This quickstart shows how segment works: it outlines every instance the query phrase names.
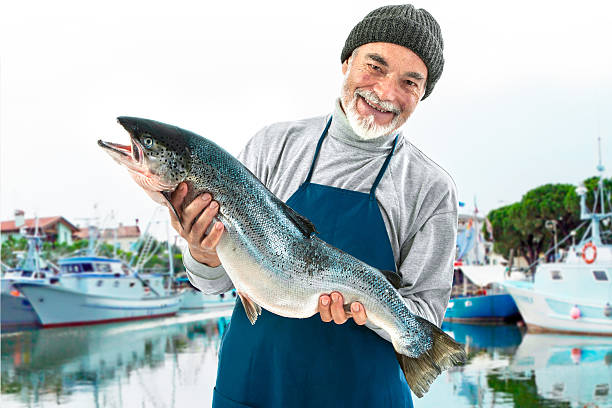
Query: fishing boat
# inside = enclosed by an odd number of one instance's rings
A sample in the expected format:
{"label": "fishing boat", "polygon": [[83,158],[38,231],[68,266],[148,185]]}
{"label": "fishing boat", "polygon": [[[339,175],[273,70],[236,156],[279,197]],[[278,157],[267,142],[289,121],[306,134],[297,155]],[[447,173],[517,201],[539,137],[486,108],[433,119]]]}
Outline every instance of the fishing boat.
{"label": "fishing boat", "polygon": [[13,285],[25,295],[37,314],[43,327],[67,326],[104,323],[151,318],[174,315],[180,309],[182,294],[172,291],[164,276],[160,274],[141,273],[142,268],[155,251],[152,248],[154,238],[146,233],[155,217],[156,211],[147,227],[139,251],[138,260],[134,266],[129,265],[118,259],[95,256],[94,236],[90,239],[87,255],[65,258],[59,261],[60,274],[51,285],[34,282],[18,282]]}
{"label": "fishing boat", "polygon": [[175,279],[175,281],[182,295],[182,303],[180,309],[182,311],[201,311],[224,310],[232,311],[237,297],[235,289],[222,294],[214,295],[205,294],[192,286],[187,277],[180,277]]}
{"label": "fishing boat", "polygon": [[38,315],[43,327],[65,326],[113,322],[175,315],[181,304],[181,295],[168,292],[164,286],[163,276],[150,274],[143,275],[132,271],[120,260],[101,257],[73,257],[60,260],[59,264],[62,273],[58,279],[58,284],[50,285],[33,282],[18,282],[13,285],[27,297]]}
{"label": "fishing boat", "polygon": [[27,252],[22,262],[15,268],[8,269],[3,275],[1,279],[1,289],[0,293],[1,301],[0,307],[1,313],[0,320],[2,328],[13,326],[24,326],[28,325],[35,326],[40,324],[38,316],[28,299],[15,287],[15,283],[24,282],[30,282],[41,285],[47,285],[56,272],[47,266],[43,267],[43,263],[40,257],[40,250],[42,246],[42,237],[38,235],[38,229],[37,227],[34,235],[25,235],[28,245]]}
{"label": "fishing boat", "polygon": [[[600,160],[597,169],[600,173],[594,209],[599,205],[600,212],[589,211],[586,204],[587,189],[583,186],[577,187],[576,192],[580,198],[581,218],[588,227],[579,242],[570,246],[561,257],[556,257],[555,262],[541,263],[537,266],[533,281],[515,282],[504,282],[505,286],[516,302],[522,316],[530,331],[546,331],[585,334],[612,335],[612,247],[609,236],[604,238],[601,233],[601,225],[609,225],[612,212],[605,212],[606,203],[610,209],[610,194],[605,192],[603,182],[604,168]],[[575,232],[563,239],[554,249],[571,237],[575,241]]]}
{"label": "fishing boat", "polygon": [[492,243],[485,241],[481,231],[484,218],[478,214],[476,207],[472,215],[460,214],[457,241],[457,260],[454,265],[453,285],[451,295],[444,318],[445,321],[490,323],[517,320],[519,315],[515,302],[501,284],[508,276],[506,266],[502,264],[504,258],[492,258]]}

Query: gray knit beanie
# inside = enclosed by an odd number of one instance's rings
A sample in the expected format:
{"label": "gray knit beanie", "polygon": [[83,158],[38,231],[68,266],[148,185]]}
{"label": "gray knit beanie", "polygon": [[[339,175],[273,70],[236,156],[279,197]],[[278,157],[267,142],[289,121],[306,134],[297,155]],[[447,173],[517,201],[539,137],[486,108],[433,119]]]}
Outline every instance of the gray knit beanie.
{"label": "gray knit beanie", "polygon": [[341,62],[346,61],[355,49],[364,44],[375,42],[385,42],[397,44],[408,48],[418,55],[426,65],[428,72],[425,92],[422,99],[426,98],[432,91],[442,72],[444,63],[443,54],[443,42],[439,25],[431,15],[425,9],[415,9],[411,4],[384,6],[370,12],[366,17],[353,28],[348,37],[341,54]]}

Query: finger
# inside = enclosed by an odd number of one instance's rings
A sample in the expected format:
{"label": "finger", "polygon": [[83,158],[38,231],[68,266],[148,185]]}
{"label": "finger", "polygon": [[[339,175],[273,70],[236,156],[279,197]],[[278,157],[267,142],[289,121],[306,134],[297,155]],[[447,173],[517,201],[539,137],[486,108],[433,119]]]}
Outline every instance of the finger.
{"label": "finger", "polygon": [[208,206],[211,200],[211,196],[209,193],[205,193],[199,196],[188,205],[184,209],[182,214],[183,220],[183,227],[186,233],[186,234],[190,234],[195,220],[202,212],[202,210]]}
{"label": "finger", "polygon": [[365,308],[358,302],[353,302],[351,305],[351,310],[353,319],[357,325],[364,325],[367,321],[367,316],[365,310]]}
{"label": "finger", "polygon": [[346,322],[347,318],[343,305],[343,298],[341,294],[337,292],[331,293],[332,303],[330,308],[333,320],[337,324],[342,324]]}
{"label": "finger", "polygon": [[179,215],[182,207],[183,202],[188,190],[187,186],[183,181],[171,194],[170,201],[170,205],[167,204],[169,212],[171,224],[174,229],[178,232],[181,233],[183,229],[180,221],[172,209],[171,206],[176,210]]}
{"label": "finger", "polygon": [[208,250],[215,250],[224,230],[224,225],[220,222],[216,222],[212,228],[210,232],[202,242],[201,247]]}
{"label": "finger", "polygon": [[175,190],[171,194],[170,198],[170,202],[174,207],[180,215],[181,210],[183,202],[187,194],[188,190],[187,184],[185,182],[181,182]]}
{"label": "finger", "polygon": [[329,296],[327,295],[322,295],[319,299],[319,306],[318,308],[322,321],[327,322],[331,322],[332,320],[332,316],[330,310],[330,306],[331,300]]}
{"label": "finger", "polygon": [[218,202],[212,201],[204,210],[195,221],[192,228],[190,235],[193,242],[198,241],[203,249],[210,249],[203,247],[203,242],[207,235],[206,233],[213,219],[218,211]]}

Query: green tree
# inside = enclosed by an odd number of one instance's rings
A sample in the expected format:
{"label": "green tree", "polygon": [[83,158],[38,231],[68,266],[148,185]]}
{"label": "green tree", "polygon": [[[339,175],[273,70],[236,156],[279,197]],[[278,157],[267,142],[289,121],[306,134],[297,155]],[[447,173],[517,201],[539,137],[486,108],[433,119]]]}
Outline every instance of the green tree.
{"label": "green tree", "polygon": [[[515,249],[515,255],[523,255],[530,264],[537,260],[541,254],[554,246],[553,232],[544,227],[547,220],[555,220],[557,227],[557,236],[559,241],[581,225],[580,214],[580,199],[575,191],[576,187],[570,184],[548,184],[534,188],[527,192],[519,202],[493,210],[487,216],[492,225],[495,239],[494,250],[507,258],[511,249]],[[587,190],[587,205],[592,210],[595,202],[594,196],[599,178],[591,177],[583,182]],[[612,190],[612,179],[604,179],[604,185],[608,191]],[[578,235],[584,232],[586,226],[577,231]],[[599,211],[601,205],[599,201],[594,211]],[[566,242],[563,246],[567,247],[570,242]],[[606,210],[610,210],[606,202]],[[605,236],[610,231],[604,231]]]}

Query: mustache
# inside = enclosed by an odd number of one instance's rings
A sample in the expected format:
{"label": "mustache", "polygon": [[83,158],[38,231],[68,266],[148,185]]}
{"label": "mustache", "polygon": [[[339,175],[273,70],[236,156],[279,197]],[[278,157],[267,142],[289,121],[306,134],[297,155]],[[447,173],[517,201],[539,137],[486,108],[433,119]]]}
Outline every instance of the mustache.
{"label": "mustache", "polygon": [[370,90],[365,90],[358,88],[354,91],[354,97],[360,96],[364,98],[367,102],[376,105],[384,110],[391,112],[397,115],[401,114],[401,109],[394,104],[388,101],[384,101],[379,98],[376,93]]}

